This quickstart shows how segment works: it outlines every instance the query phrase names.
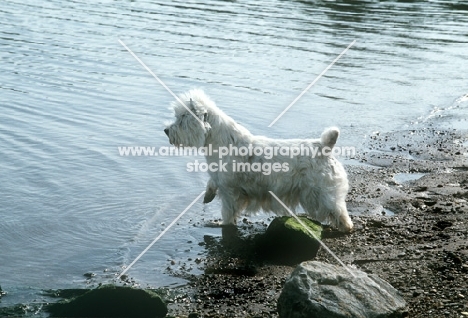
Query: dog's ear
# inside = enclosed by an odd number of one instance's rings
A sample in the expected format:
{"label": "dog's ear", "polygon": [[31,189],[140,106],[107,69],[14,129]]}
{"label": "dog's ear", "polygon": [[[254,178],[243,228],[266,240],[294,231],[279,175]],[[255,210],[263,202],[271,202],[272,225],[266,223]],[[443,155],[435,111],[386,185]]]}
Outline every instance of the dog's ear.
{"label": "dog's ear", "polygon": [[195,110],[195,106],[194,106],[192,98],[190,98],[189,105],[190,110],[193,110],[191,111]]}
{"label": "dog's ear", "polygon": [[207,118],[208,114],[206,111],[204,114],[203,120],[206,124],[207,121]]}

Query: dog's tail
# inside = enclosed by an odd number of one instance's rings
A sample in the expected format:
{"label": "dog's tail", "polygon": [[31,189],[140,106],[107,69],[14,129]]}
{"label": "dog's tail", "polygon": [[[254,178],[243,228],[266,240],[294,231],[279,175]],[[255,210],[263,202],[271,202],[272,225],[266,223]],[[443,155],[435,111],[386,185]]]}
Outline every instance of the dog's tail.
{"label": "dog's tail", "polygon": [[333,148],[339,136],[339,129],[335,127],[330,127],[332,128],[327,128],[321,135],[321,144],[330,148]]}

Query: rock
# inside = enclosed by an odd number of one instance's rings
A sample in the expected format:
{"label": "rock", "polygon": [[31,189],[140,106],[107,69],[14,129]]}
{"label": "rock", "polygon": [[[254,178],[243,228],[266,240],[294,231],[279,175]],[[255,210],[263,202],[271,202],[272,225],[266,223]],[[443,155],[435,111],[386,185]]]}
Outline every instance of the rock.
{"label": "rock", "polygon": [[382,228],[383,227],[383,223],[382,220],[368,220],[370,221],[366,224],[370,227],[378,228]]}
{"label": "rock", "polygon": [[427,190],[427,186],[418,186],[414,188],[414,191],[417,192],[423,192]]}
{"label": "rock", "polygon": [[314,259],[319,249],[320,244],[315,237],[321,240],[322,227],[319,223],[311,220],[306,217],[298,217],[315,235],[310,234],[295,218],[284,216],[275,218],[271,223],[262,237],[259,241],[259,254],[269,260],[279,264],[294,265],[306,260]]}
{"label": "rock", "polygon": [[286,282],[284,286],[278,301],[278,312],[280,318],[339,318],[343,317],[364,318],[393,318],[404,317],[408,314],[405,309],[406,304],[400,293],[388,283],[375,275],[366,273],[356,269],[347,267],[356,277],[354,277],[343,267],[315,261],[302,262],[293,272]]}
{"label": "rock", "polygon": [[49,305],[47,308],[52,317],[149,317],[154,318],[165,317],[167,313],[167,307],[158,294],[148,290],[136,289],[128,287],[121,287],[110,285],[106,285],[99,288],[90,290],[85,292],[81,295],[70,300]]}
{"label": "rock", "polygon": [[454,223],[446,220],[438,220],[432,228],[432,230],[443,230],[448,227],[451,227],[453,224]]}

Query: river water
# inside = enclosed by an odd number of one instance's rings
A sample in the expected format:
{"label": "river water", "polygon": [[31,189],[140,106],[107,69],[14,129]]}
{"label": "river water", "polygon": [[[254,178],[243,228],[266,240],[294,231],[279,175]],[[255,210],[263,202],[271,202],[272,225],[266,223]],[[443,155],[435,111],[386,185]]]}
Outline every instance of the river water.
{"label": "river water", "polygon": [[[122,41],[177,94],[192,88],[203,88],[224,111],[255,134],[279,138],[317,138],[325,127],[333,125],[341,128],[339,145],[360,147],[369,135],[376,131],[391,132],[414,127],[439,126],[443,128],[467,129],[468,112],[468,6],[462,1],[290,1],[269,0],[208,1],[63,1],[3,0],[0,4],[0,194],[0,287],[9,293],[0,300],[1,306],[42,300],[41,290],[83,286],[110,281],[144,249],[181,212],[204,190],[207,174],[186,172],[186,164],[197,158],[181,157],[128,157],[119,155],[118,146],[169,146],[163,128],[172,118],[169,105],[173,98],[132,56],[118,41]],[[138,282],[156,287],[181,285],[185,282],[164,272],[171,261],[178,262],[205,253],[199,244],[204,235],[220,236],[220,228],[205,227],[206,222],[220,218],[219,201],[203,207],[200,199],[127,273]],[[270,123],[355,39],[354,44],[297,103],[270,128]],[[90,281],[84,273],[96,274]]]}

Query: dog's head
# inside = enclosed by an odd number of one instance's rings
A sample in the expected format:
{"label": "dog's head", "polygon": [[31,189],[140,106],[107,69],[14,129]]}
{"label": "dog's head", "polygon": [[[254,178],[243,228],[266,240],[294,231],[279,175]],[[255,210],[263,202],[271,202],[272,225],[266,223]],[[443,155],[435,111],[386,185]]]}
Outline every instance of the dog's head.
{"label": "dog's head", "polygon": [[170,143],[177,147],[181,146],[192,147],[203,147],[205,143],[205,139],[211,128],[208,119],[210,107],[215,104],[200,90],[192,90],[184,94],[180,95],[178,99],[171,104],[176,117],[175,122],[167,126],[164,130],[169,139]]}

